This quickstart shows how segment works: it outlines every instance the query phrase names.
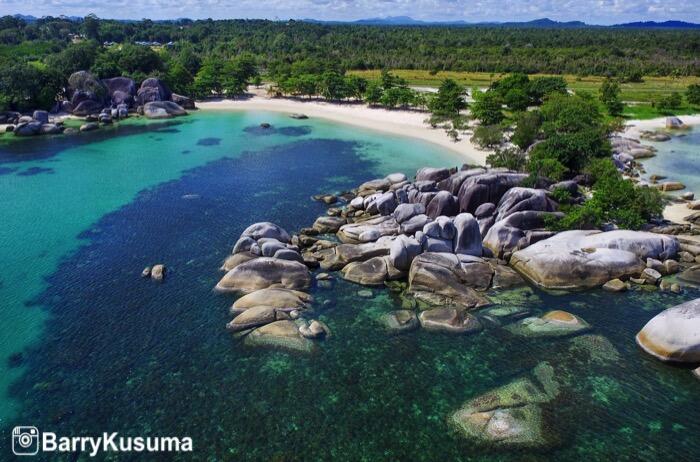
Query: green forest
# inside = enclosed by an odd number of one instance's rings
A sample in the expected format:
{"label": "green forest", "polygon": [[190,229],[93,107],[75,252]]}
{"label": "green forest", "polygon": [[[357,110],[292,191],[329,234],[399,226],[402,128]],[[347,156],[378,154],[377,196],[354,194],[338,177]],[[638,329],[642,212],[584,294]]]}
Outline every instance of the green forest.
{"label": "green forest", "polygon": [[0,19],[0,108],[17,110],[50,107],[64,93],[68,76],[77,70],[88,70],[98,78],[129,76],[138,81],[150,76],[160,77],[177,93],[198,97],[239,94],[250,83],[272,82],[274,91],[280,95],[317,96],[333,99],[355,98],[390,107],[428,106],[425,97],[407,88],[412,82],[395,74],[391,82],[385,71],[374,80],[356,74],[361,71],[402,69],[425,72],[435,76],[449,72],[470,72],[511,73],[613,77],[622,85],[643,81],[648,76],[667,76],[674,79],[697,79],[700,73],[700,31],[679,30],[634,30],[607,28],[548,29],[492,27],[367,26],[344,24],[324,24],[294,21],[241,20],[115,21],[88,16],[79,20],[47,17],[32,22],[6,15]]}

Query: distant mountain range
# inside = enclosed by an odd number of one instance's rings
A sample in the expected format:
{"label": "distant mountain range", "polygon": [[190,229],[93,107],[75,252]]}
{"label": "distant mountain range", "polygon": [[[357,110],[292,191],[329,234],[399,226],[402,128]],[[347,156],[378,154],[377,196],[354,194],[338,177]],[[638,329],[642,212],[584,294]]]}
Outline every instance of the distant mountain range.
{"label": "distant mountain range", "polygon": [[[327,21],[312,19],[304,19],[300,21],[324,24],[348,24],[390,26],[455,26],[474,27],[478,26],[485,27],[560,28],[575,28],[596,27],[642,29],[700,29],[700,24],[673,20],[661,22],[651,21],[641,21],[617,24],[609,26],[593,25],[578,21],[562,22],[544,18],[520,22],[468,22],[463,20],[453,21],[427,21],[417,20],[407,16],[391,16],[382,18],[371,18],[352,21]],[[29,22],[37,21],[37,16],[17,14],[13,16]],[[69,20],[83,20],[79,16],[60,16]],[[174,21],[187,20],[182,18]],[[129,22],[136,20],[125,20]]]}

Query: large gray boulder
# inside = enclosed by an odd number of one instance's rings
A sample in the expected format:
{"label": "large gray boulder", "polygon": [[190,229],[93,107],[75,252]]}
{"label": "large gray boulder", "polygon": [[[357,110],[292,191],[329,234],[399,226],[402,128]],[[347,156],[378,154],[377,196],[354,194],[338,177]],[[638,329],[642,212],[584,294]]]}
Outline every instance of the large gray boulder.
{"label": "large gray boulder", "polygon": [[39,134],[42,126],[42,123],[38,121],[33,121],[29,122],[22,122],[16,125],[13,132],[15,136],[25,137],[30,136],[34,136]]}
{"label": "large gray boulder", "polygon": [[133,106],[137,91],[135,82],[133,79],[125,77],[116,77],[108,79],[103,79],[102,82],[107,90],[107,98],[112,106],[112,107],[116,107],[121,104],[125,104],[130,107]]}
{"label": "large gray boulder", "polygon": [[663,361],[679,363],[700,364],[700,299],[696,299],[662,311],[650,320],[640,331],[636,336],[636,342],[642,349],[651,355]]}
{"label": "large gray boulder", "polygon": [[413,260],[409,273],[409,291],[419,298],[434,304],[451,303],[455,305],[469,308],[488,304],[488,300],[473,289],[483,290],[489,287],[493,273],[491,266],[483,259],[471,256],[429,252],[421,254]]}
{"label": "large gray boulder", "polygon": [[375,257],[389,255],[391,242],[390,240],[381,239],[375,242],[360,244],[341,244],[331,249],[325,254],[320,262],[320,267],[325,270],[335,271],[341,269],[350,263],[358,261],[365,261]]}
{"label": "large gray boulder", "polygon": [[[419,214],[414,216],[407,220],[401,223],[399,229],[400,233],[410,235],[414,234],[419,231],[423,230],[426,225],[432,221],[427,215],[423,214]],[[418,204],[423,208],[422,204]]]}
{"label": "large gray boulder", "polygon": [[482,257],[483,250],[479,225],[476,219],[470,213],[461,213],[454,218],[453,222],[455,229],[455,234],[453,240],[453,249],[454,253]]}
{"label": "large gray boulder", "polygon": [[431,181],[438,182],[444,180],[450,176],[450,171],[446,168],[435,168],[425,167],[418,170],[416,176],[416,182],[423,181]]}
{"label": "large gray boulder", "polygon": [[71,96],[71,103],[74,115],[83,116],[91,114],[99,113],[104,106],[107,95],[107,89],[102,82],[87,71],[79,71],[72,74],[68,80],[69,92]]}
{"label": "large gray boulder", "polygon": [[195,103],[193,99],[186,96],[181,95],[172,93],[171,100],[187,110],[192,110],[196,109]]}
{"label": "large gray boulder", "polygon": [[552,289],[578,289],[598,287],[613,279],[625,279],[632,276],[639,276],[646,267],[646,258],[665,260],[676,255],[679,249],[679,243],[675,237],[645,232],[619,230],[602,233],[598,231],[565,231],[514,253],[510,261],[511,266],[532,282],[543,288]]}
{"label": "large gray boulder", "polygon": [[47,111],[41,110],[35,110],[33,113],[33,119],[45,124],[49,123],[49,114]]}
{"label": "large gray boulder", "polygon": [[406,274],[394,268],[388,256],[386,256],[372,258],[366,261],[361,261],[353,262],[345,266],[342,270],[343,279],[363,285],[372,286],[382,286],[385,281],[396,280]]}
{"label": "large gray boulder", "polygon": [[155,101],[151,102],[147,102],[143,107],[144,116],[151,119],[163,119],[187,115],[187,112],[182,107],[171,101]]}
{"label": "large gray boulder", "polygon": [[383,236],[390,236],[398,234],[399,226],[396,220],[393,216],[381,216],[364,221],[355,223],[351,223],[341,226],[337,234],[340,240],[345,243],[357,243],[372,242],[377,240]]}
{"label": "large gray boulder", "polygon": [[137,92],[136,100],[139,105],[145,105],[150,102],[162,102],[171,100],[172,93],[164,82],[157,78],[149,78],[144,80]]}
{"label": "large gray boulder", "polygon": [[286,230],[275,224],[270,222],[259,222],[250,225],[242,232],[241,237],[249,237],[255,240],[266,238],[270,238],[275,239],[281,242],[287,243],[290,241],[290,237]]}
{"label": "large gray boulder", "polygon": [[396,239],[392,241],[390,248],[389,257],[391,262],[396,269],[403,271],[408,271],[414,258],[418,256],[422,251],[421,244],[414,238],[403,235],[399,235]]}
{"label": "large gray boulder", "polygon": [[496,222],[500,221],[516,212],[523,211],[537,211],[552,212],[557,210],[557,203],[550,199],[545,190],[519,187],[513,187],[504,194],[499,203],[496,214]]}
{"label": "large gray boulder", "polygon": [[473,214],[480,205],[487,202],[498,203],[506,192],[512,188],[518,186],[527,178],[527,174],[504,172],[494,172],[481,174],[469,177],[462,184],[458,193],[460,211]]}
{"label": "large gray boulder", "polygon": [[426,208],[426,215],[434,219],[440,216],[455,216],[459,211],[459,206],[455,197],[449,191],[439,191],[429,202]]}
{"label": "large gray boulder", "polygon": [[422,204],[418,203],[404,203],[397,206],[393,213],[394,217],[399,224],[401,224],[417,215],[425,214],[425,208]]}
{"label": "large gray boulder", "polygon": [[438,188],[449,192],[454,195],[457,195],[464,181],[469,178],[478,175],[486,173],[486,170],[482,168],[474,168],[476,169],[461,170],[453,174],[449,177],[443,180],[438,183]]}
{"label": "large gray boulder", "polygon": [[545,220],[547,216],[561,216],[561,214],[555,215],[554,213],[533,211],[514,212],[506,218],[493,224],[488,230],[483,240],[483,246],[491,250],[494,256],[500,258],[506,257],[513,252],[527,247],[543,239],[551,237],[554,233],[545,229]]}
{"label": "large gray boulder", "polygon": [[224,292],[234,292],[247,293],[266,288],[280,288],[296,290],[308,289],[311,284],[311,276],[306,266],[300,262],[268,257],[260,257],[242,263],[226,273],[216,286],[217,290]]}
{"label": "large gray boulder", "polygon": [[236,315],[254,307],[263,306],[282,309],[290,309],[303,310],[308,308],[313,300],[312,296],[306,293],[301,291],[277,288],[267,288],[255,291],[241,297],[235,301],[230,310],[231,314]]}

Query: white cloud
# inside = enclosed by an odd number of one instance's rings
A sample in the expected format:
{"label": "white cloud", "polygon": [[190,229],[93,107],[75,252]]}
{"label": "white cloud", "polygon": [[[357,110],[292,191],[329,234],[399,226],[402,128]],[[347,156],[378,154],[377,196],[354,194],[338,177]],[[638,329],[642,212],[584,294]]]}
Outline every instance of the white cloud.
{"label": "white cloud", "polygon": [[144,18],[161,19],[185,17],[196,18],[306,18],[348,20],[372,17],[405,16],[426,20],[506,21],[513,20],[526,20],[547,17],[557,20],[581,20],[591,23],[606,24],[637,20],[658,20],[677,19],[700,23],[700,1],[673,3],[666,0],[393,0],[136,0],[0,0],[0,14],[67,15],[82,16],[91,13],[108,18]]}

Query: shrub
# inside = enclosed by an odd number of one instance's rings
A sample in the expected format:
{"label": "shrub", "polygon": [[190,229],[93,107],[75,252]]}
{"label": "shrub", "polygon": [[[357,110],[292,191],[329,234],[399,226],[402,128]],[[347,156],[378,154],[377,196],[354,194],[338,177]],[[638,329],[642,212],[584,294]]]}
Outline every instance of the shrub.
{"label": "shrub", "polygon": [[475,128],[471,141],[483,148],[490,148],[501,144],[503,140],[503,128],[498,125],[481,125]]}
{"label": "shrub", "polygon": [[663,109],[675,109],[679,108],[682,104],[682,98],[681,94],[677,92],[674,92],[669,95],[660,99],[656,103],[656,107]]}
{"label": "shrub", "polygon": [[516,171],[522,171],[526,164],[526,158],[523,152],[517,148],[509,147],[511,148],[496,149],[494,153],[487,156],[486,161],[487,165],[493,168],[504,168]]}
{"label": "shrub", "polygon": [[612,223],[627,229],[638,229],[652,218],[661,214],[663,209],[662,197],[658,190],[645,186],[636,186],[632,181],[623,179],[609,158],[591,163],[590,172],[596,179],[592,198],[580,206],[561,207],[566,214],[564,218],[555,223],[548,223],[552,228],[561,230],[566,229],[588,229],[600,227],[604,223]]}
{"label": "shrub", "polygon": [[686,98],[689,103],[695,105],[700,105],[700,84],[690,84],[686,92]]}

